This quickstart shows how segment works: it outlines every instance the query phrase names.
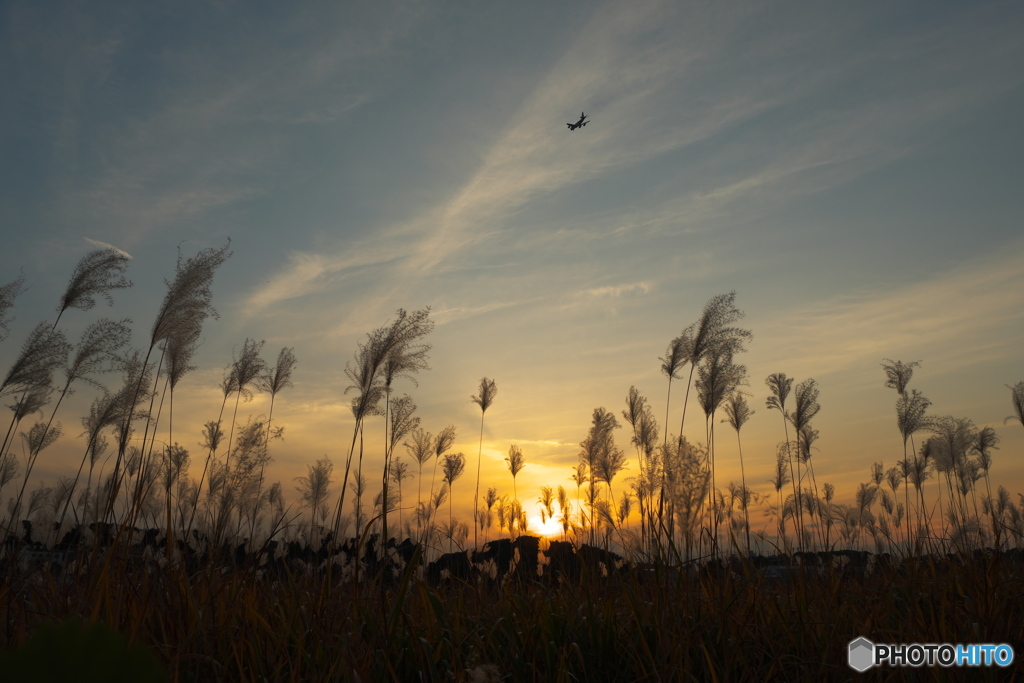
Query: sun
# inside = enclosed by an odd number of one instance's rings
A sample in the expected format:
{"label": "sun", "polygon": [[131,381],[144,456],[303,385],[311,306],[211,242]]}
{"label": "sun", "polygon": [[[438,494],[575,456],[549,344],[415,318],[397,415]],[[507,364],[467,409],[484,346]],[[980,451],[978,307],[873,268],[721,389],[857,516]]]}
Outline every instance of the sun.
{"label": "sun", "polygon": [[554,538],[563,535],[563,528],[561,523],[557,519],[549,518],[546,522],[542,522],[539,515],[533,515],[528,518],[530,534],[536,534],[546,538]]}

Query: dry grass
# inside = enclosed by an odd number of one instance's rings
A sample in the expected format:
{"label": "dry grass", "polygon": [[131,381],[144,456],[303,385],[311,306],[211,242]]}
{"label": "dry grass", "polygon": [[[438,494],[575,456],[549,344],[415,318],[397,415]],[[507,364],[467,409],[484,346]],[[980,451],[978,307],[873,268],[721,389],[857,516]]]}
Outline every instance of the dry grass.
{"label": "dry grass", "polygon": [[[77,571],[18,570],[16,562],[7,562],[0,594],[7,650],[24,644],[41,624],[77,617],[105,623],[156,654],[171,681],[428,680],[721,680],[847,680],[853,676],[845,661],[848,642],[863,634],[876,642],[1020,643],[1024,634],[1024,575],[1019,557],[984,555],[938,562],[910,559],[897,569],[878,569],[863,575],[850,567],[794,577],[790,583],[760,577],[750,564],[735,571],[679,572],[662,565],[609,577],[585,573],[578,582],[527,581],[498,585],[486,580],[429,585],[416,577],[415,564],[384,586],[374,579],[341,580],[338,572],[296,572],[272,579],[257,571],[209,562],[190,573],[183,564],[167,565],[113,552],[83,556]],[[924,669],[874,670],[868,677],[967,680],[981,671]],[[996,680],[1021,678],[1010,670],[985,670]]]}

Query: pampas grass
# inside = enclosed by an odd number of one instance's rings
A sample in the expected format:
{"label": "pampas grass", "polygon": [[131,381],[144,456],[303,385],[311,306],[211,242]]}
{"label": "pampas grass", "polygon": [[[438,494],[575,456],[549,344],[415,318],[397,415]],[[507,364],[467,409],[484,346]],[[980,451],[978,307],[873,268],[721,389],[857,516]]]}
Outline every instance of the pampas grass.
{"label": "pampas grass", "polygon": [[67,309],[90,310],[95,306],[97,296],[107,300],[108,305],[113,306],[112,290],[132,287],[132,282],[124,276],[130,256],[113,248],[106,248],[93,251],[83,257],[77,265],[57,307],[58,315],[54,323],[54,328]]}
{"label": "pampas grass", "polygon": [[1005,418],[1004,423],[1014,420],[1020,422],[1024,427],[1024,381],[1020,381],[1011,387],[1008,384],[1007,386],[1011,391],[1011,400],[1014,411],[1014,414]]}
{"label": "pampas grass", "polygon": [[516,487],[516,478],[525,466],[525,458],[521,448],[515,444],[511,444],[505,462],[513,479],[514,495],[514,503],[518,504],[518,497]]}
{"label": "pampas grass", "polygon": [[477,473],[474,494],[474,509],[473,513],[474,527],[474,545],[477,545],[477,529],[480,525],[479,514],[479,491],[482,456],[482,445],[485,413],[493,403],[497,393],[497,389],[495,380],[484,377],[480,380],[480,386],[478,394],[472,396],[471,400],[481,408],[481,417]]}
{"label": "pampas grass", "polygon": [[[345,390],[357,392],[350,405],[355,421],[352,440],[346,461],[341,493],[336,507],[333,527],[335,538],[339,533],[356,441],[362,431],[364,418],[377,412],[380,400],[387,397],[391,379],[400,374],[418,369],[430,348],[421,341],[433,328],[428,308],[410,313],[400,308],[393,322],[368,334],[365,342],[358,345],[354,361],[346,366],[346,374],[353,383]],[[361,477],[362,448],[360,451],[360,461],[357,477]]]}
{"label": "pampas grass", "polygon": [[727,418],[723,422],[728,421],[732,428],[736,431],[741,471],[742,505],[744,516],[744,527],[746,538],[747,553],[750,554],[750,528],[748,504],[749,494],[746,483],[741,440],[740,433],[742,428],[754,413],[749,407],[743,392],[735,391],[730,395],[723,408]]}
{"label": "pampas grass", "polygon": [[15,318],[8,316],[8,311],[14,306],[14,302],[18,295],[24,291],[25,276],[22,272],[17,279],[0,286],[0,341],[4,341],[7,337],[9,333],[9,325]]}
{"label": "pampas grass", "polygon": [[[453,487],[467,466],[451,424],[435,436],[420,427],[412,396],[393,394],[394,384],[426,369],[429,310],[399,314],[362,340],[348,369],[354,427],[339,488],[333,461],[325,454],[296,479],[291,504],[281,485],[264,481],[270,442],[283,428],[273,423],[276,396],[291,385],[295,351],[284,347],[273,366],[261,360],[262,343],[248,338],[234,355],[220,388],[221,412],[202,429],[205,463],[198,483],[190,474],[191,453],[174,439],[175,389],[191,370],[202,325],[213,314],[211,278],[227,255],[227,246],[179,260],[146,349],[127,350],[128,321],[89,324],[73,349],[56,326],[44,322],[31,331],[2,386],[13,412],[10,435],[21,433],[24,472],[10,443],[0,449],[0,489],[23,475],[0,548],[2,647],[15,659],[41,625],[81,618],[123,633],[128,648],[148,647],[170,680],[846,680],[846,643],[861,634],[880,642],[1020,642],[1024,587],[1018,566],[1024,538],[1024,516],[1009,491],[988,482],[999,435],[964,418],[926,418],[927,400],[908,385],[914,364],[887,361],[887,378],[898,393],[897,416],[904,447],[914,433],[932,432],[918,452],[887,469],[879,462],[845,505],[829,483],[820,499],[811,465],[819,391],[813,379],[797,384],[780,372],[768,378],[768,407],[783,414],[787,440],[778,449],[773,481],[778,534],[750,530],[749,506],[763,498],[746,480],[740,432],[753,414],[740,387],[745,373],[732,361],[751,335],[738,327],[733,293],[714,298],[660,360],[671,385],[688,362],[693,385],[708,422],[707,444],[660,436],[652,407],[632,386],[622,416],[630,424],[640,473],[618,497],[611,488],[626,460],[616,441],[616,415],[596,408],[571,479],[577,486],[576,515],[565,487],[541,487],[542,520],[561,520],[563,545],[530,536],[516,481],[526,463],[522,448],[512,443],[506,459],[514,488],[511,499],[494,485],[479,503],[483,421],[497,389],[486,377],[472,399],[482,410],[471,549],[467,526],[453,515]],[[27,485],[36,459],[60,436],[61,399],[74,386],[96,392],[83,423],[84,450],[76,476]],[[87,310],[123,282],[124,258],[103,252],[80,263],[59,310]],[[740,447],[741,484],[715,485],[713,427],[717,411],[724,411]],[[418,473],[417,506],[406,543],[391,538],[389,512],[400,507],[403,482]],[[924,505],[923,484],[931,474],[943,474],[951,529],[940,532]],[[382,462],[371,450],[364,464],[363,430],[376,415],[383,416],[385,442],[380,491],[371,490],[369,470]],[[917,532],[901,526],[912,511],[898,503],[898,486],[918,488]],[[256,389],[270,394],[269,415],[238,415],[244,399]],[[803,549],[817,530],[822,552],[789,554],[786,519],[797,521],[797,544]],[[0,289],[0,322],[24,282],[20,279]],[[168,399],[165,447],[154,450],[163,403],[160,378]],[[116,388],[101,385],[101,372],[120,371]],[[488,539],[493,517],[510,538]],[[230,396],[236,399],[230,427],[221,423]],[[408,467],[393,451],[401,443],[417,467]],[[430,491],[424,492],[424,465],[433,457]],[[924,680],[932,672],[913,669],[897,673]],[[447,523],[435,522],[443,503],[450,503]],[[634,505],[640,511],[640,532],[629,523]],[[345,508],[347,486],[355,488],[355,505]],[[1018,413],[1024,388],[1010,391]],[[804,489],[805,465],[814,488]]]}

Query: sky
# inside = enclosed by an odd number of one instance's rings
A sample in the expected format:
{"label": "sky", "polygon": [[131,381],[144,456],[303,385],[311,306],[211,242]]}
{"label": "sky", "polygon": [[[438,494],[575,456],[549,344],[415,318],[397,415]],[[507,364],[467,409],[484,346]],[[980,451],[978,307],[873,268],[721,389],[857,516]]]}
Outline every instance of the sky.
{"label": "sky", "polygon": [[[1024,231],[1021,224],[1024,169],[1024,6],[1011,2],[516,3],[32,2],[0,3],[0,284],[26,276],[0,360],[8,368],[31,327],[50,319],[76,262],[92,249],[110,245],[131,255],[132,289],[115,292],[115,307],[69,312],[60,322],[72,338],[97,317],[133,318],[136,346],[144,346],[177,258],[231,241],[232,257],[216,272],[213,303],[220,317],[206,322],[196,364],[175,395],[175,437],[200,461],[201,425],[217,416],[223,370],[247,338],[266,340],[265,359],[293,346],[298,362],[293,384],[275,402],[274,422],[286,431],[271,447],[271,476],[294,499],[294,479],[325,454],[341,469],[353,431],[345,368],[365,334],[393,319],[397,309],[431,308],[430,369],[395,387],[413,397],[425,430],[454,425],[470,466],[454,488],[455,515],[469,520],[481,411],[470,399],[486,376],[499,388],[483,425],[482,487],[514,488],[504,460],[512,443],[522,446],[527,464],[515,483],[519,496],[532,510],[541,485],[567,486],[596,406],[621,414],[629,387],[639,388],[663,423],[668,385],[658,357],[711,297],[733,290],[753,337],[742,357],[754,416],[742,432],[747,485],[767,497],[783,420],[764,406],[769,373],[816,379],[821,390],[815,474],[848,503],[877,460],[891,467],[904,453],[882,359],[922,362],[911,382],[932,401],[931,414],[965,417],[1000,434],[991,476],[1015,494],[1024,491],[1024,427],[1003,421],[1012,411],[1008,386],[1024,380]],[[59,413],[66,435],[41,456],[33,478],[52,481],[81,459],[79,419],[96,393],[83,386]],[[717,481],[740,480],[734,434],[720,430]],[[382,422],[367,422],[367,470],[378,478]],[[692,441],[704,441],[704,417],[691,399],[685,432]],[[685,383],[674,383],[669,430],[677,433]],[[265,394],[241,405],[239,423],[270,408]],[[615,434],[631,461],[620,482],[636,472],[628,425]],[[582,110],[592,123],[569,132]]]}

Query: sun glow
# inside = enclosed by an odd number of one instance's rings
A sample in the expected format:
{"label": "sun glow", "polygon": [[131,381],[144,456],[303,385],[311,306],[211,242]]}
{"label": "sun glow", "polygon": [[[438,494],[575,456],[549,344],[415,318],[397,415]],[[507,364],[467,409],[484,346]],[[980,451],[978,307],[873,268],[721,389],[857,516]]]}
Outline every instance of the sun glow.
{"label": "sun glow", "polygon": [[562,525],[557,519],[549,518],[546,522],[542,522],[539,515],[533,515],[528,518],[529,528],[528,526],[529,533],[541,536],[547,538],[553,538],[560,537],[563,533],[563,529]]}

